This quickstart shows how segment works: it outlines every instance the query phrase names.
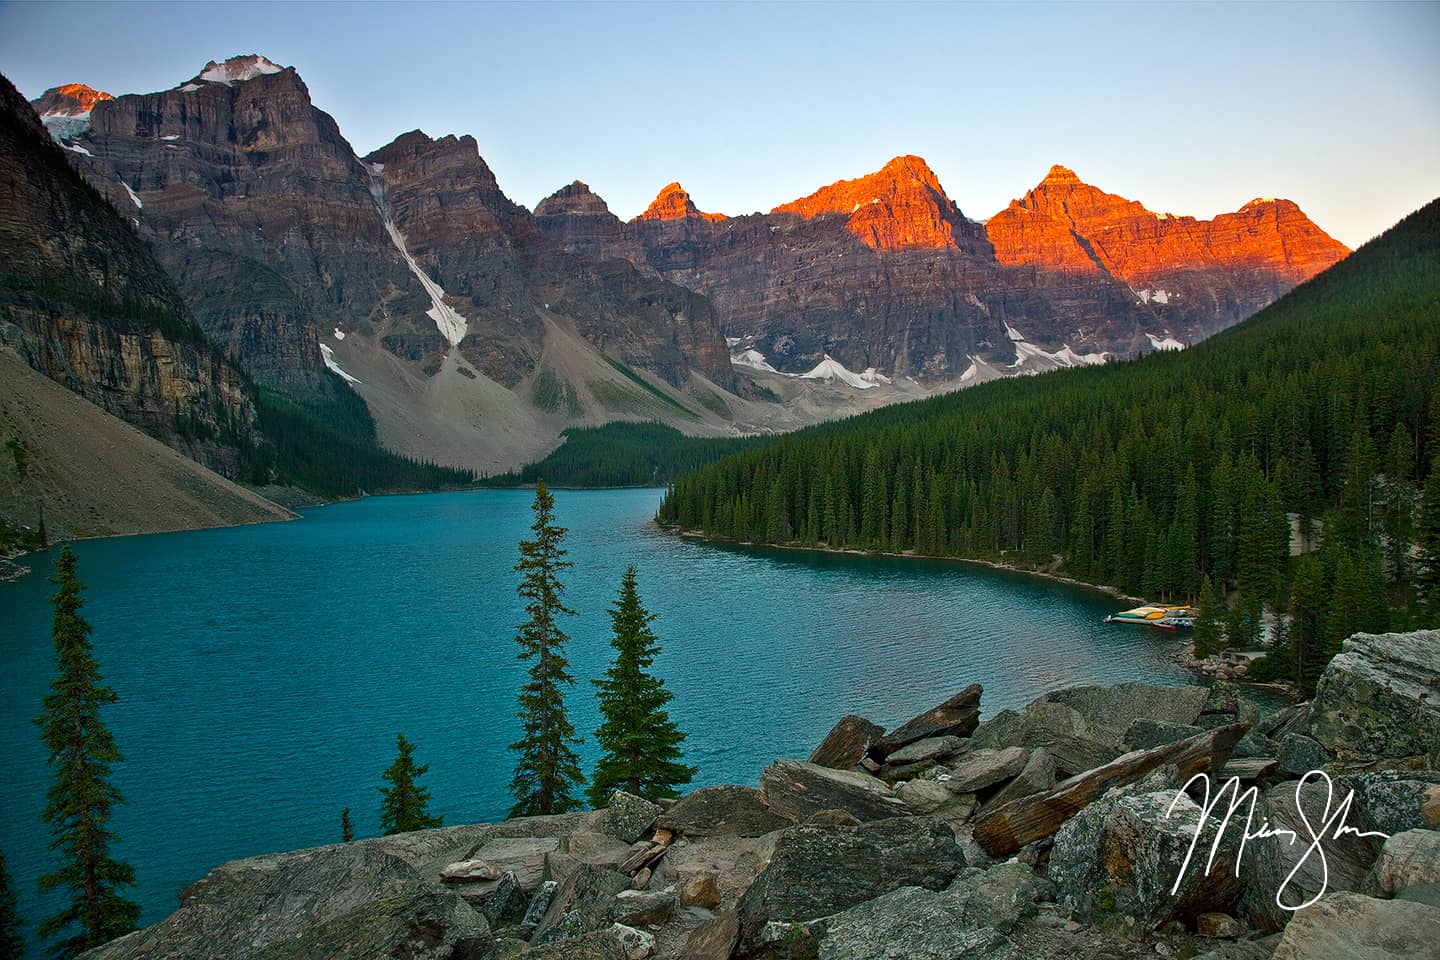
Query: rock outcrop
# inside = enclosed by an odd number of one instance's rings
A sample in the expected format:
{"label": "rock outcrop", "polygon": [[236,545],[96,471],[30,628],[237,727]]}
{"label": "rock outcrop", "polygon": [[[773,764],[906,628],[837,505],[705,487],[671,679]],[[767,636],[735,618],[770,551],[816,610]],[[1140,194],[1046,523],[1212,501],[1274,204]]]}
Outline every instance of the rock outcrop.
{"label": "rock outcrop", "polygon": [[1434,669],[1440,661],[1440,631],[1421,631],[1407,634],[1356,635],[1346,640],[1340,653],[1334,657],[1318,684],[1310,710],[1310,734],[1330,751],[1393,758],[1415,757],[1427,760],[1430,767],[1440,769],[1440,685]]}
{"label": "rock outcrop", "polygon": [[[1191,774],[1215,770],[1250,727],[1251,708],[1229,688],[1168,688],[1124,684],[1055,691],[983,729],[989,746],[955,756],[926,750],[895,788],[863,771],[781,760],[763,773],[761,791],[733,786],[700,788],[664,810],[618,791],[601,811],[413,833],[226,864],[185,893],[181,908],[165,922],[87,954],[94,958],[266,957],[595,958],[730,960],[932,958],[1091,960],[1191,957],[1225,960],[1429,956],[1436,941],[1436,831],[1422,825],[1386,840],[1325,828],[1326,869],[1282,831],[1305,837],[1338,808],[1317,778],[1256,790],[1253,818],[1243,798],[1228,821]],[[1337,790],[1355,790],[1344,827],[1425,820],[1433,774],[1408,770],[1372,770],[1337,778]],[[1049,786],[1048,748],[1023,745],[1042,720],[1106,745],[1178,728],[1189,735],[1122,755]],[[1286,905],[1316,897],[1309,908],[1271,912],[1259,901],[1282,891]],[[1264,727],[1274,733],[1311,714],[1306,707]],[[860,726],[840,739],[848,757]],[[1353,661],[1372,656],[1356,643]],[[995,823],[1009,826],[998,844]]]}

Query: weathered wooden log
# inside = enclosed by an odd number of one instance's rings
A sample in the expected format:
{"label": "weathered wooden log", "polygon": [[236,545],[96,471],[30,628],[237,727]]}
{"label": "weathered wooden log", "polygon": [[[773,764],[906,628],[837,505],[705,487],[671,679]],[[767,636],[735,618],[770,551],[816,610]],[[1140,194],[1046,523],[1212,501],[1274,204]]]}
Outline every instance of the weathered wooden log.
{"label": "weathered wooden log", "polygon": [[1018,799],[984,814],[975,822],[974,839],[993,857],[1008,857],[1027,844],[1052,835],[1073,815],[1108,789],[1136,782],[1161,766],[1174,763],[1179,769],[1182,783],[1197,773],[1219,771],[1228,759],[1230,751],[1249,727],[1245,722],[1217,728],[1182,740],[1146,751],[1127,753],[1106,764],[1063,781],[1047,794]]}

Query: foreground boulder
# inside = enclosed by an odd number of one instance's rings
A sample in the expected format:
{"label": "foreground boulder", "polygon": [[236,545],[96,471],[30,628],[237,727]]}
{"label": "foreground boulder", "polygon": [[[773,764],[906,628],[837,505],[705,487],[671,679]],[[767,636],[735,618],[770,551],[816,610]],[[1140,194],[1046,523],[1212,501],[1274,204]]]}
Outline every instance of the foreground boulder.
{"label": "foreground boulder", "polygon": [[968,926],[964,904],[957,897],[916,886],[907,886],[853,907],[823,921],[823,934],[819,937],[818,956],[821,960],[854,960],[900,956],[896,946],[904,943],[903,956],[908,960],[952,960],[957,957],[982,957],[1006,944],[1004,937],[994,928]]}
{"label": "foreground boulder", "polygon": [[837,769],[853,769],[866,756],[872,745],[884,735],[884,728],[862,717],[854,715],[847,715],[839,720],[808,759],[810,763]]}
{"label": "foreground boulder", "polygon": [[656,824],[659,829],[668,829],[678,836],[693,837],[728,835],[743,837],[758,837],[790,825],[791,821],[771,812],[761,800],[759,792],[754,788],[728,785],[702,788],[689,793],[657,818]]}
{"label": "foreground boulder", "polygon": [[870,756],[883,762],[891,753],[920,740],[944,736],[967,737],[975,730],[979,720],[979,705],[983,689],[980,684],[971,684],[959,693],[937,706],[915,717],[894,731],[884,736],[871,747]]}
{"label": "foreground boulder", "polygon": [[[1081,917],[1095,911],[1114,912],[1137,919],[1146,930],[1173,919],[1192,923],[1201,913],[1228,912],[1243,891],[1235,870],[1242,830],[1237,822],[1217,840],[1219,825],[1214,818],[1202,818],[1201,809],[1188,795],[1177,792],[1178,783],[1168,789],[1142,793],[1114,792],[1088,806],[1063,826],[1055,836],[1049,864],[1050,879],[1057,885],[1061,906]],[[1209,859],[1212,847],[1217,851],[1212,864]]]}
{"label": "foreground boulder", "polygon": [[1341,792],[1353,790],[1360,819],[1366,830],[1377,830],[1392,836],[1411,829],[1440,829],[1440,770],[1409,771],[1383,770],[1336,778]]}
{"label": "foreground boulder", "polygon": [[1362,891],[1372,896],[1391,898],[1407,888],[1440,884],[1440,831],[1428,830],[1410,830],[1393,836],[1386,840],[1369,874],[1361,885]]}
{"label": "foreground boulder", "polygon": [[1273,960],[1419,960],[1440,957],[1440,909],[1425,904],[1400,900],[1380,900],[1349,892],[1333,892],[1315,904],[1297,912],[1286,928],[1273,956]]}
{"label": "foreground boulder", "polygon": [[779,760],[767,767],[762,774],[759,799],[771,813],[793,822],[801,822],[824,810],[843,810],[860,821],[877,820],[903,815],[910,812],[902,800],[881,780],[858,771],[837,770],[812,764],[789,760]]}
{"label": "foreground boulder", "polygon": [[904,817],[845,827],[803,824],[786,831],[779,840],[768,864],[741,898],[738,907],[742,950],[758,945],[765,925],[772,921],[802,921],[818,919],[907,885],[936,890],[946,887],[965,865],[965,857],[949,825],[931,817]]}
{"label": "foreground boulder", "polygon": [[974,837],[991,857],[1010,856],[1026,844],[1051,836],[1072,816],[1107,790],[1136,782],[1163,765],[1175,765],[1182,784],[1193,775],[1222,768],[1230,750],[1248,728],[1244,723],[1219,728],[1151,750],[1126,754],[1105,765],[1061,782],[1050,793],[1016,800],[982,814],[975,824]]}
{"label": "foreground boulder", "polygon": [[1393,758],[1426,757],[1432,766],[1440,767],[1440,631],[1428,630],[1405,634],[1355,635],[1349,638],[1321,675],[1310,710],[1310,735],[1331,752]]}
{"label": "foreground boulder", "polygon": [[404,957],[408,960],[479,960],[492,954],[494,941],[486,921],[471,907],[455,895],[430,893],[374,900],[343,916],[305,929],[299,936],[251,954],[257,960],[347,960],[354,957]]}

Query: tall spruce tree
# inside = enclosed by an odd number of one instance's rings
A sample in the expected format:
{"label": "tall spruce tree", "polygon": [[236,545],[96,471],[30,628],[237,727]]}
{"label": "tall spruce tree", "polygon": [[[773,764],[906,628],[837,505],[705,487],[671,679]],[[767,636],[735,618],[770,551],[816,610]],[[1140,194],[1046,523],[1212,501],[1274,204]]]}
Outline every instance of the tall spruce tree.
{"label": "tall spruce tree", "polygon": [[341,822],[342,842],[347,843],[352,842],[354,837],[353,828],[349,813],[349,807],[341,809]]}
{"label": "tall spruce tree", "polygon": [[520,559],[514,569],[523,575],[518,591],[529,617],[518,629],[519,659],[531,661],[527,680],[518,696],[523,736],[510,747],[520,753],[510,787],[516,799],[510,816],[548,815],[567,812],[581,806],[570,790],[585,781],[573,746],[583,741],[576,736],[565,707],[563,688],[574,684],[564,652],[568,637],[559,626],[558,617],[575,613],[563,604],[560,571],[571,566],[561,545],[566,530],[554,524],[554,501],[543,481],[537,484],[534,502],[533,538],[520,542]]}
{"label": "tall spruce tree", "polygon": [[635,565],[630,565],[624,573],[616,606],[609,611],[612,621],[615,658],[604,677],[595,681],[603,721],[595,736],[604,753],[596,765],[588,795],[594,807],[604,806],[610,793],[617,788],[652,799],[677,796],[676,787],[690,782],[697,768],[682,764],[681,742],[686,738],[664,708],[674,697],[662,680],[649,672],[660,645],[649,625],[655,617],[644,609],[638,594]]}
{"label": "tall spruce tree", "polygon": [[[1420,505],[1417,532],[1419,552],[1415,574],[1417,598],[1425,625],[1440,623],[1440,456],[1432,464],[1428,478],[1424,486]],[[1440,401],[1434,405],[1440,411]]]}
{"label": "tall spruce tree", "polygon": [[[439,827],[443,825],[443,817],[431,817],[426,810],[430,797],[429,789],[418,786],[416,780],[428,771],[429,765],[417,765],[412,758],[416,747],[401,734],[397,734],[398,755],[393,764],[384,772],[383,777],[390,785],[378,788],[382,796],[381,813],[381,827],[384,835],[389,835]],[[348,809],[342,813],[342,832],[348,828]]]}
{"label": "tall spruce tree", "polygon": [[1203,581],[1200,598],[1198,615],[1195,622],[1193,638],[1195,657],[1203,659],[1209,657],[1224,647],[1224,640],[1222,627],[1228,615],[1223,598],[1223,592],[1216,589],[1210,578],[1206,576]]}
{"label": "tall spruce tree", "polygon": [[3,851],[0,851],[0,960],[18,960],[25,955],[25,941],[21,932],[21,918],[18,912],[17,897]]}
{"label": "tall spruce tree", "polygon": [[89,639],[91,625],[78,613],[84,605],[73,552],[66,545],[56,562],[53,629],[58,674],[43,701],[45,713],[37,719],[55,779],[49,790],[43,817],[54,835],[49,847],[63,855],[64,866],[39,878],[42,892],[64,891],[70,899],[64,909],[40,922],[39,934],[46,939],[61,938],[50,947],[53,957],[68,958],[134,930],[140,913],[139,905],[121,896],[121,888],[134,885],[134,867],[111,858],[110,847],[118,839],[108,824],[114,807],[124,799],[110,781],[111,766],[123,759],[100,715],[101,708],[118,700],[113,690],[103,684]]}

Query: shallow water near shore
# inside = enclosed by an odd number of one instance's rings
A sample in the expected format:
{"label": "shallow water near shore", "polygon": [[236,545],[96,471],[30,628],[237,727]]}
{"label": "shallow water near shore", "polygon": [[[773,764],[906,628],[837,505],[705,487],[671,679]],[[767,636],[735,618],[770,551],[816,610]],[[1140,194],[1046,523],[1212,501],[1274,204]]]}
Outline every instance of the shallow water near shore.
{"label": "shallow water near shore", "polygon": [[[484,491],[375,498],[304,510],[299,522],[77,543],[75,547],[101,672],[121,698],[104,716],[126,758],[114,775],[128,802],[115,813],[119,857],[135,865],[145,925],[162,919],[176,906],[176,892],[224,860],[339,841],[341,807],[349,807],[358,837],[377,834],[380,774],[394,758],[397,731],[416,743],[435,812],[452,824],[504,818],[517,728],[515,698],[525,667],[515,656],[517,541],[529,533],[531,490]],[[954,562],[711,546],[664,532],[651,523],[662,490],[557,491],[557,513],[574,566],[565,575],[573,686],[568,701],[587,772],[597,756],[592,733],[599,720],[591,683],[609,663],[610,607],[626,564],[633,563],[663,651],[655,666],[675,695],[670,711],[688,735],[686,760],[700,768],[694,784],[757,783],[762,767],[777,757],[805,757],[839,716],[854,712],[891,727],[978,680],[984,717],[1062,686],[1130,680],[1192,682],[1171,657],[1181,639],[1169,633],[1101,624],[1118,602],[1095,590]],[[40,903],[35,878],[52,864],[40,815],[50,777],[34,723],[55,667],[49,635],[52,552],[24,558],[32,573],[0,588],[0,658],[8,677],[0,714],[0,774],[7,802],[0,835],[29,929],[54,906]]]}

